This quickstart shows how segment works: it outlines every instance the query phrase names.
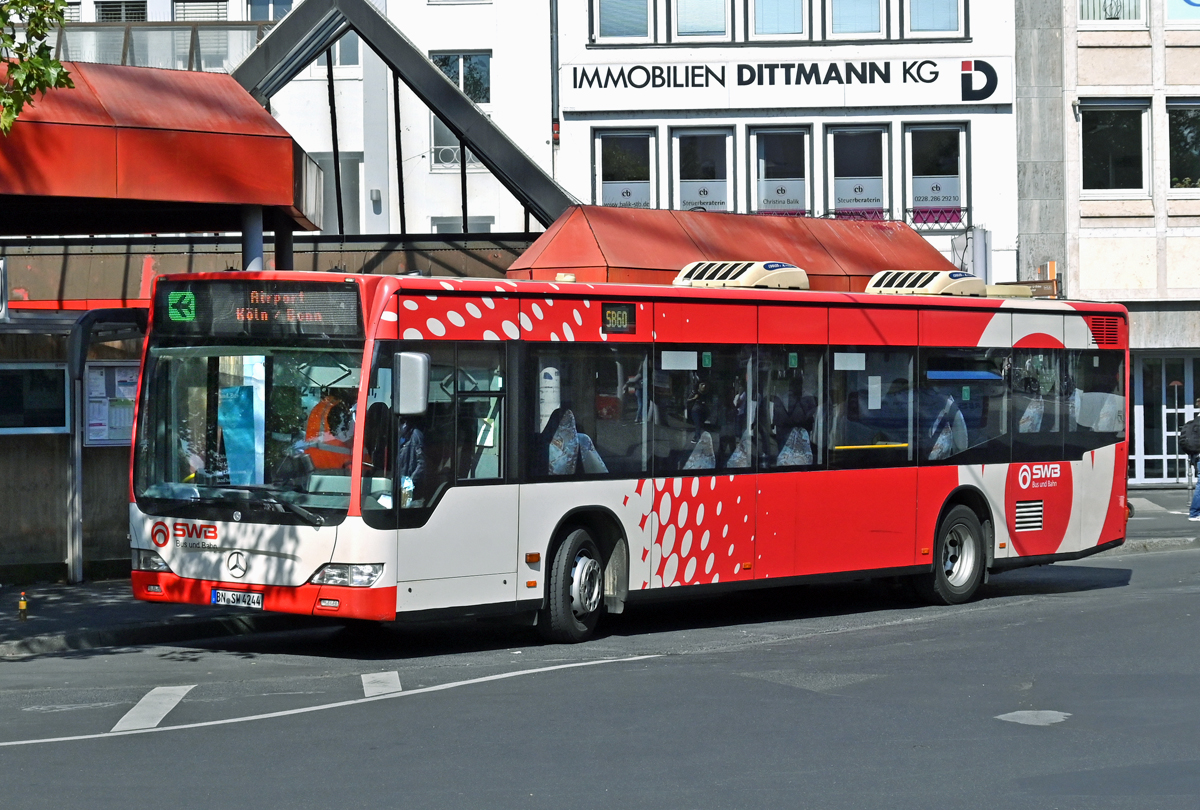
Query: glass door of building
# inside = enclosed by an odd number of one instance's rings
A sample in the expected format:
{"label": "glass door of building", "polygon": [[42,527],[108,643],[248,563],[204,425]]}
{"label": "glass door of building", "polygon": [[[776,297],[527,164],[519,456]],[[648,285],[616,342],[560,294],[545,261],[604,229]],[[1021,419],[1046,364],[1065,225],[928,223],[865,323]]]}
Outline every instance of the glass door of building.
{"label": "glass door of building", "polygon": [[1193,405],[1200,380],[1200,357],[1135,357],[1132,379],[1134,412],[1130,421],[1132,452],[1129,461],[1129,479],[1131,483],[1185,483],[1187,479],[1186,457],[1177,444],[1179,428],[1197,414]]}

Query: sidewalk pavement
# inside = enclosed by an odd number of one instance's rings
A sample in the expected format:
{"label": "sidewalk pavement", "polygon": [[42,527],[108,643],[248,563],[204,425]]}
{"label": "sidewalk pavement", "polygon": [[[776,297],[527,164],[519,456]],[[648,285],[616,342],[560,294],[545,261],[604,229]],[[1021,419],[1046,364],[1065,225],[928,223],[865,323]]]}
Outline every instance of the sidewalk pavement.
{"label": "sidewalk pavement", "polygon": [[[85,650],[102,647],[172,643],[251,633],[280,631],[327,625],[330,620],[313,617],[198,605],[149,603],[135,599],[128,579],[71,585],[55,584],[0,587],[0,658]],[[18,601],[23,590],[28,600],[27,621],[18,621]]]}

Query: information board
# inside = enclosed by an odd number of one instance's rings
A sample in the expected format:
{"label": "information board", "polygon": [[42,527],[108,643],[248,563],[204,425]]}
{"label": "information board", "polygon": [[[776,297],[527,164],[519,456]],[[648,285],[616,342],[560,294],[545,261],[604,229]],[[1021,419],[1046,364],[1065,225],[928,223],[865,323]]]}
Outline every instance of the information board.
{"label": "information board", "polygon": [[284,338],[296,336],[338,338],[362,337],[359,290],[354,282],[333,283],[253,280],[249,281],[172,281],[159,281],[156,290],[153,328],[156,333],[182,336]]}
{"label": "information board", "polygon": [[138,362],[116,361],[99,361],[87,363],[85,378],[85,422],[84,443],[88,446],[121,446],[131,444],[134,420],[134,406],[136,398],[139,367]]}

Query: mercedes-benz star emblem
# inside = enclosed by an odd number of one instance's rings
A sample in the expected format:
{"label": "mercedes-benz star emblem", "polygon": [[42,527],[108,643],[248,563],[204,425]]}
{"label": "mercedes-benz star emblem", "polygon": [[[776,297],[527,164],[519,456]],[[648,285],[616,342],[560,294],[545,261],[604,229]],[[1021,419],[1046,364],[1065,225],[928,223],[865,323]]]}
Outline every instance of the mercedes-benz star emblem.
{"label": "mercedes-benz star emblem", "polygon": [[234,511],[232,515],[234,521],[241,521],[242,517],[242,513],[239,511]]}
{"label": "mercedes-benz star emblem", "polygon": [[231,575],[236,578],[242,577],[246,572],[246,561],[244,553],[240,551],[233,551],[227,557],[227,567]]}

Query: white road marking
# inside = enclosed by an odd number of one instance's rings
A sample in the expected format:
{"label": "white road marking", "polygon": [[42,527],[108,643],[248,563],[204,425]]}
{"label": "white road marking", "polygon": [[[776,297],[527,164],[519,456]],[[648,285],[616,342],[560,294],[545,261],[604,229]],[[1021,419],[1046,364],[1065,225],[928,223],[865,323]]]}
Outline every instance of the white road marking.
{"label": "white road marking", "polygon": [[1147,499],[1142,497],[1131,497],[1127,500],[1137,511],[1154,512],[1168,512],[1166,508]]}
{"label": "white road marking", "polygon": [[400,692],[402,689],[398,674],[399,673],[395,671],[364,674],[361,677],[365,697],[369,697]]}
{"label": "white road marking", "polygon": [[137,729],[104,733],[0,742],[0,747],[87,740],[227,725],[302,714],[372,702],[447,690],[454,688],[546,672],[615,663],[628,663],[660,657],[659,655],[644,655],[631,657],[582,662],[522,670],[405,691],[326,704],[235,718],[169,726]]}
{"label": "white road marking", "polygon": [[148,693],[118,721],[110,733],[155,728],[195,685],[156,687]]}
{"label": "white road marking", "polygon": [[1030,710],[1028,711],[1018,711],[996,716],[995,719],[1027,725],[1038,726],[1047,726],[1065,721],[1072,714],[1058,711],[1042,711]]}

